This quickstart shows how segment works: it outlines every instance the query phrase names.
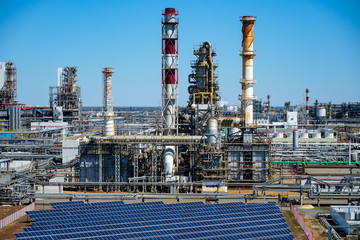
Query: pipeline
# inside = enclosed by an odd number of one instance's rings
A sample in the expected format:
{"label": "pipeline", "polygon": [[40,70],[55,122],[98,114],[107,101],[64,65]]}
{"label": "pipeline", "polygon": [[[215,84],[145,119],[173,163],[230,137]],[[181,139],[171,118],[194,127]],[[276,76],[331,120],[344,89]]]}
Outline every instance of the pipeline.
{"label": "pipeline", "polygon": [[346,161],[338,161],[340,162],[335,161],[331,162],[327,162],[321,161],[322,162],[314,161],[271,161],[271,163],[282,164],[280,163],[290,164],[294,164],[299,163],[304,164],[302,163],[307,164],[348,164],[348,162]]}

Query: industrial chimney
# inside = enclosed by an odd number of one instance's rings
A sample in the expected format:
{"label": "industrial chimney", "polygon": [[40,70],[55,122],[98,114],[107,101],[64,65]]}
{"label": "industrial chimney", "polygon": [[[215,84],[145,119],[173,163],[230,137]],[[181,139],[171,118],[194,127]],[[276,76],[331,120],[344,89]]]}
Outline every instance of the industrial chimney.
{"label": "industrial chimney", "polygon": [[104,128],[105,136],[111,136],[115,135],[114,122],[113,102],[112,87],[112,74],[115,72],[110,68],[104,68],[102,72],[103,74],[103,107],[104,123],[105,127]]}
{"label": "industrial chimney", "polygon": [[241,82],[242,86],[241,106],[245,121],[245,126],[249,127],[253,125],[253,103],[255,99],[253,92],[254,79],[253,76],[253,58],[256,54],[253,48],[253,44],[254,38],[253,30],[254,22],[257,20],[252,16],[245,16],[240,19],[243,24],[242,29],[243,37],[242,46],[243,50],[240,54],[243,60],[243,77]]}
{"label": "industrial chimney", "polygon": [[178,96],[178,27],[178,21],[175,16],[179,13],[173,8],[167,8],[161,14],[165,16],[162,22],[162,105],[163,127],[163,135],[173,135],[177,134],[177,114],[178,104],[177,100]]}
{"label": "industrial chimney", "polygon": [[[173,8],[167,8],[161,14],[165,16],[162,22],[162,115],[163,129],[162,134],[167,135],[177,135],[178,131],[178,55],[178,21],[175,16],[179,13]],[[172,176],[175,153],[176,151],[174,146],[165,146],[164,157],[164,169],[166,176],[166,181]]]}

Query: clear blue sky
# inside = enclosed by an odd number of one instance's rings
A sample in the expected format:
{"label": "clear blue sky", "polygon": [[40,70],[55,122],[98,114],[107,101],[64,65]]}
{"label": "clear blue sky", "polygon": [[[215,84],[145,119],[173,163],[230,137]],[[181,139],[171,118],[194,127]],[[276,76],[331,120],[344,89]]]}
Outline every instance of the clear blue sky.
{"label": "clear blue sky", "polygon": [[296,104],[304,104],[305,89],[309,87],[312,104],[317,99],[321,102],[331,101],[336,103],[360,101],[360,0],[287,1],[116,1],[69,0],[57,1],[24,1],[0,0],[0,61],[14,61],[18,70],[18,99],[21,103],[32,104],[48,104],[49,87],[57,84],[57,67],[78,66],[78,81],[85,106],[100,106],[102,102],[102,82],[101,70],[105,67],[115,67],[113,82],[114,106],[161,106],[161,11],[167,7],[173,7],[179,10],[179,104],[184,107],[188,99],[187,86],[187,75],[191,73],[190,61],[196,59],[192,54],[194,46],[206,41],[211,41],[218,54],[217,58],[220,90],[223,99],[231,104],[239,105],[238,96],[241,92],[241,58],[238,54],[241,47],[241,24],[239,17],[245,15],[252,15],[258,17],[254,29],[255,39],[254,46],[257,51],[257,55],[254,60],[254,76],[257,81],[254,91],[258,99],[266,100],[266,95],[271,94],[272,105],[282,106],[286,100]]}

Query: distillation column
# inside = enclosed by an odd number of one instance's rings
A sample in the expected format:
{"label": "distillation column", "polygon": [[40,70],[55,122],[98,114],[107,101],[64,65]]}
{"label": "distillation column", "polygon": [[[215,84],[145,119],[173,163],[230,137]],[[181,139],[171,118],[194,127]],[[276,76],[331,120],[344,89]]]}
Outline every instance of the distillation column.
{"label": "distillation column", "polygon": [[[175,16],[179,13],[173,8],[167,8],[161,14],[165,16],[162,22],[162,109],[163,131],[163,135],[177,135],[178,129],[178,103],[177,99],[178,95],[178,27],[178,21]],[[164,163],[164,169],[167,180],[172,176],[175,153],[175,146],[165,146]]]}
{"label": "distillation column", "polygon": [[243,76],[241,84],[242,84],[242,92],[241,103],[242,109],[244,116],[245,122],[245,126],[253,126],[253,103],[255,99],[253,92],[254,79],[253,76],[253,58],[256,54],[253,48],[253,44],[254,38],[253,30],[254,22],[257,20],[251,16],[243,16],[240,20],[243,24],[242,29],[243,37],[242,46],[243,50],[240,54],[243,60]]}
{"label": "distillation column", "polygon": [[115,135],[114,122],[113,101],[112,88],[112,74],[115,72],[110,68],[104,68],[103,72],[102,70],[103,76],[103,109],[104,121],[105,129],[104,127],[105,136],[113,136]]}

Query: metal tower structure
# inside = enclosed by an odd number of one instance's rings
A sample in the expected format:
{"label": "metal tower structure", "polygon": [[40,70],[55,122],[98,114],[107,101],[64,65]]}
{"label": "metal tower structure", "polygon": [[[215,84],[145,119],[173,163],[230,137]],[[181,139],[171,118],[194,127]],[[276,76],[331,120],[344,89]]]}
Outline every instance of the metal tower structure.
{"label": "metal tower structure", "polygon": [[[50,87],[50,103],[51,107],[56,106],[61,106],[64,110],[71,109],[79,109],[81,106],[80,101],[81,103],[80,96],[80,87],[76,86],[77,68],[75,67],[65,67],[62,72],[62,76],[59,82],[59,76],[58,79],[58,84],[61,84],[56,87]],[[58,72],[59,74],[59,69]]]}
{"label": "metal tower structure", "polygon": [[164,19],[162,21],[162,119],[163,135],[177,135],[178,131],[178,19],[176,19],[176,15],[178,15],[178,11],[173,8],[167,8],[161,13],[164,15]]}
{"label": "metal tower structure", "polygon": [[105,136],[113,136],[115,135],[114,122],[113,99],[112,90],[112,74],[115,72],[110,68],[104,68],[103,72],[102,70],[103,76],[103,110],[105,129],[104,127]]}
{"label": "metal tower structure", "polygon": [[197,56],[197,60],[191,62],[191,66],[193,70],[188,79],[190,84],[188,90],[190,97],[188,104],[188,108],[192,117],[191,119],[192,123],[191,129],[192,135],[201,135],[206,133],[207,124],[209,119],[212,118],[218,117],[218,110],[219,108],[218,103],[221,99],[219,92],[219,86],[216,80],[218,76],[214,72],[218,65],[213,62],[213,58],[217,53],[213,50],[210,42],[204,42],[199,48],[198,50],[194,50],[194,55]]}
{"label": "metal tower structure", "polygon": [[49,89],[49,98],[50,108],[55,109],[58,107],[62,107],[62,111],[64,112],[64,121],[80,120],[81,116],[81,110],[82,106],[81,97],[80,87],[76,86],[77,68],[75,67],[66,67],[63,69],[58,67],[58,86],[51,86]]}
{"label": "metal tower structure", "polygon": [[13,62],[8,62],[6,63],[5,64],[5,71],[4,84],[1,89],[0,92],[0,104],[5,105],[10,105],[18,103],[16,99],[17,95],[17,70]]}
{"label": "metal tower structure", "polygon": [[253,86],[255,83],[253,76],[253,59],[256,54],[256,51],[254,51],[253,46],[254,37],[253,30],[254,22],[256,21],[255,17],[251,16],[244,16],[239,20],[243,23],[242,30],[243,35],[242,46],[243,50],[240,54],[243,60],[243,76],[241,84],[242,84],[242,96],[239,96],[239,100],[241,100],[241,104],[242,112],[244,116],[245,124],[246,127],[251,127],[253,124],[253,104],[256,99],[253,93]]}

